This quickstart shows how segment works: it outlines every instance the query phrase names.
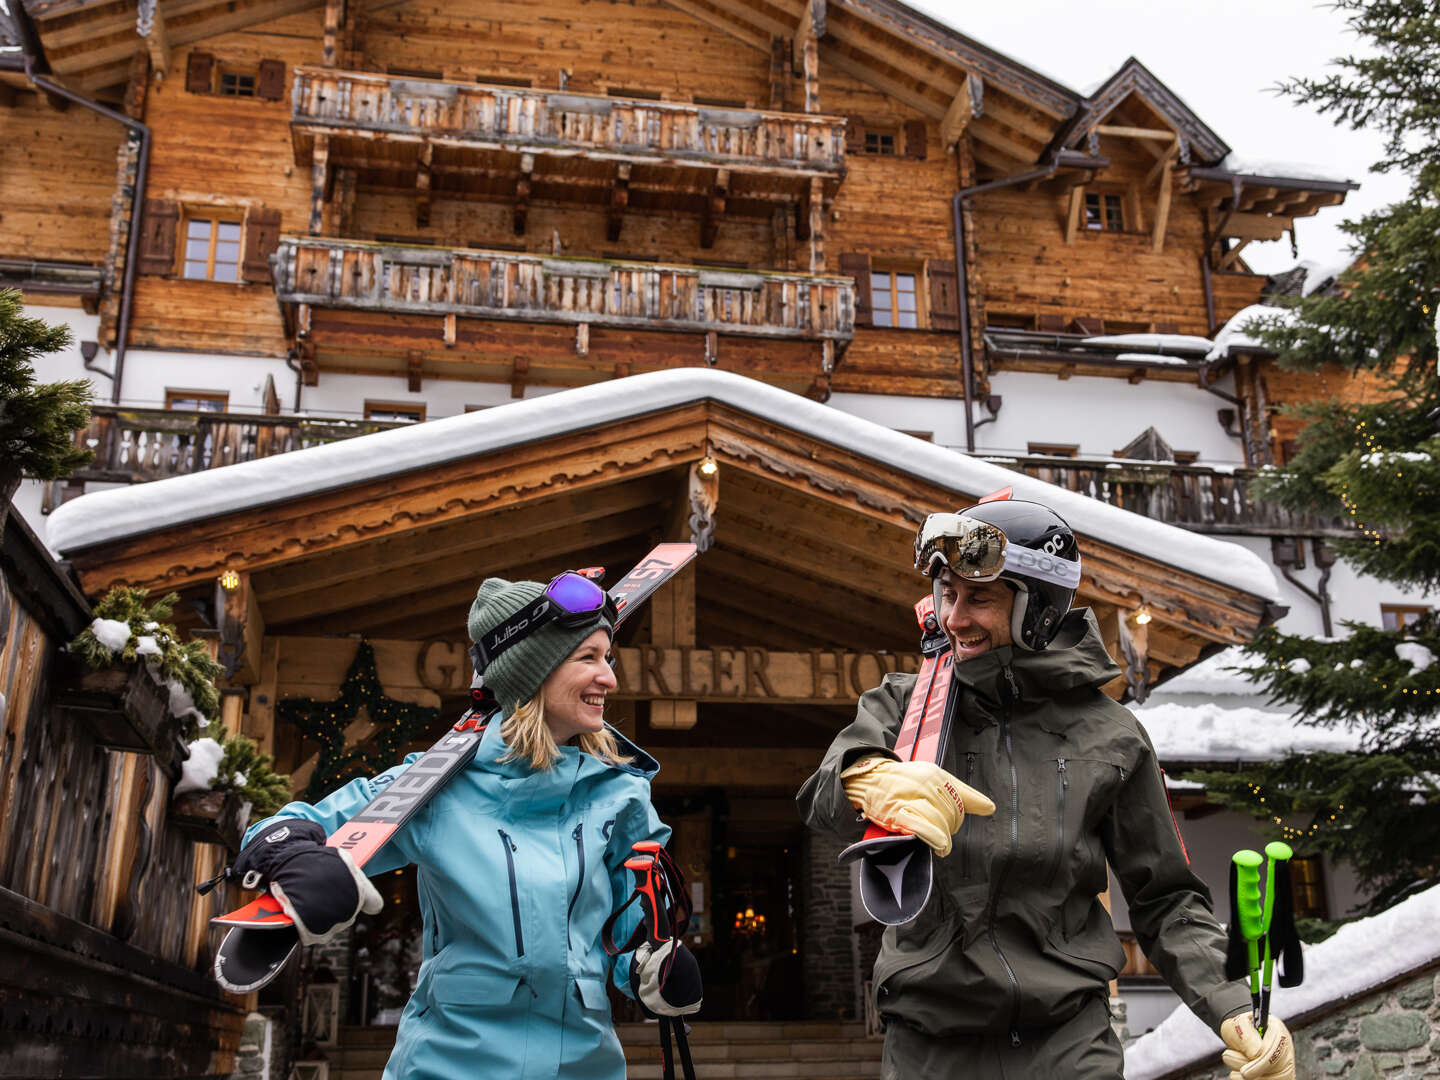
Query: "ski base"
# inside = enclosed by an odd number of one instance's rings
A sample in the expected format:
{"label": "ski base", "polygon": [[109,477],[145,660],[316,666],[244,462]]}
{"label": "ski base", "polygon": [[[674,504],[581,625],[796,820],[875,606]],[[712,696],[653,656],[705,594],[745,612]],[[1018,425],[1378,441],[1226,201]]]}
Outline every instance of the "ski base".
{"label": "ski base", "polygon": [[227,933],[216,953],[214,971],[217,982],[225,990],[242,994],[260,989],[274,979],[299,950],[299,932],[292,926],[280,928],[282,932],[270,931],[263,932],[240,926],[233,926]]}

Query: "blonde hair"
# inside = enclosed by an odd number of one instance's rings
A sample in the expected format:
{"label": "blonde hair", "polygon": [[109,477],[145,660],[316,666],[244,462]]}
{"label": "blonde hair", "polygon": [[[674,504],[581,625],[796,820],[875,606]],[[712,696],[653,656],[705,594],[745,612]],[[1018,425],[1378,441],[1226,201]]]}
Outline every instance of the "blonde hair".
{"label": "blonde hair", "polygon": [[[502,721],[501,734],[510,749],[498,760],[502,762],[528,759],[533,768],[544,771],[552,768],[562,755],[546,722],[542,690],[516,708],[513,714]],[[622,753],[614,736],[608,728],[597,732],[587,732],[576,736],[574,742],[582,752],[590,754],[611,765],[629,764],[634,759]]]}

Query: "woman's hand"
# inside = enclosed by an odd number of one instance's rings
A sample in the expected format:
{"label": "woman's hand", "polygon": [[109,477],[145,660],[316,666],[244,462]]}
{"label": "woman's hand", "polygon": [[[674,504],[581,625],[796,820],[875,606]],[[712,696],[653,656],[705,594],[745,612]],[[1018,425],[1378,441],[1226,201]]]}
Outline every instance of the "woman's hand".
{"label": "woman's hand", "polygon": [[683,943],[666,941],[653,948],[649,942],[643,943],[636,949],[632,963],[631,984],[636,996],[649,1011],[658,1016],[681,1016],[698,1012],[701,1007],[703,990],[698,965],[693,955]]}
{"label": "woman's hand", "polygon": [[951,852],[953,835],[959,830],[966,812],[987,817],[995,812],[995,804],[986,796],[933,763],[917,761],[902,762],[880,755],[872,755],[860,759],[840,774],[845,793],[852,803],[866,818],[885,829],[917,836],[943,858]]}

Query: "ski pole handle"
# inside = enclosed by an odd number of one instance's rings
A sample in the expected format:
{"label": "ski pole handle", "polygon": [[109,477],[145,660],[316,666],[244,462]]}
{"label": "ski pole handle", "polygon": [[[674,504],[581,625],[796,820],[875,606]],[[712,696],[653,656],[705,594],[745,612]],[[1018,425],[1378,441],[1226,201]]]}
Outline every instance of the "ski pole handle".
{"label": "ski pole handle", "polygon": [[655,857],[646,853],[630,857],[623,865],[635,874],[634,894],[639,896],[646,939],[654,948],[671,939],[671,929],[667,906],[660,894],[659,869]]}
{"label": "ski pole handle", "polygon": [[1274,910],[1277,867],[1277,863],[1287,863],[1293,856],[1293,849],[1283,842],[1274,841],[1266,845],[1265,854],[1268,858],[1263,914],[1264,949],[1262,987],[1261,1010],[1258,1028],[1262,1036],[1268,1019],[1269,1000],[1274,964],[1270,938],[1270,932]]}
{"label": "ski pole handle", "polygon": [[1263,915],[1261,903],[1259,871],[1263,858],[1259,853],[1250,849],[1243,849],[1232,856],[1237,871],[1235,910],[1240,924],[1241,934],[1248,944],[1250,981],[1252,997],[1259,998],[1260,956],[1259,941],[1263,934]]}

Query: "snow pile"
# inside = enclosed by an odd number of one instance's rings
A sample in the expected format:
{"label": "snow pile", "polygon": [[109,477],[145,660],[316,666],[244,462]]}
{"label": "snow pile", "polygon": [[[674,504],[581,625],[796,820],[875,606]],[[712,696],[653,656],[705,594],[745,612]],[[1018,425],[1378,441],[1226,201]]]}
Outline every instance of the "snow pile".
{"label": "snow pile", "polygon": [[1250,680],[1243,671],[1227,670],[1233,668],[1252,670],[1264,667],[1264,658],[1248,653],[1238,647],[1230,647],[1196,664],[1152,690],[1151,699],[1175,695],[1236,696],[1258,696],[1262,691],[1262,686]]}
{"label": "snow pile", "polygon": [[[173,679],[162,680],[159,673],[159,661],[146,659],[145,663],[147,672],[153,681],[168,693],[168,712],[181,721],[192,715],[203,730],[210,722],[196,707],[193,696],[181,683]],[[125,649],[132,635],[130,626],[126,621],[97,618],[90,625],[90,629],[97,641],[112,654],[120,653]],[[163,650],[154,635],[135,635],[136,655],[143,658],[163,656]],[[150,622],[145,624],[146,629],[158,629],[159,623]]]}
{"label": "snow pile", "polygon": [[1427,463],[1432,460],[1432,455],[1427,452],[1419,451],[1407,452],[1373,451],[1362,456],[1361,463],[1368,467],[1388,467],[1397,462]]}
{"label": "snow pile", "polygon": [[1396,645],[1394,650],[1398,658],[1411,664],[1413,669],[1412,675],[1418,674],[1424,671],[1435,662],[1435,655],[1429,648],[1417,642],[1403,642]]}
{"label": "snow pile", "polygon": [[[1306,980],[1300,987],[1275,989],[1273,1012],[1288,1021],[1346,1000],[1431,963],[1440,955],[1440,936],[1433,931],[1440,922],[1440,885],[1415,895],[1383,913],[1345,925],[1329,939],[1317,945],[1303,947]],[[1219,1062],[1222,1046],[1219,1037],[1184,1007],[1179,1007],[1153,1030],[1136,1040],[1125,1049],[1125,1074],[1128,1080],[1154,1080],[1182,1067]]]}
{"label": "snow pile", "polygon": [[1293,317],[1291,310],[1257,303],[1244,308],[1231,317],[1216,335],[1206,359],[1212,360],[1222,358],[1235,349],[1262,347],[1258,337],[1246,330],[1247,324],[1257,319],[1270,319],[1279,318],[1287,321]]}
{"label": "snow pile", "polygon": [[90,628],[98,642],[112,653],[121,652],[127,644],[131,635],[130,625],[126,621],[97,618],[92,621]]}
{"label": "snow pile", "polygon": [[1307,272],[1302,289],[1302,296],[1309,296],[1331,283],[1352,266],[1357,256],[1355,252],[1345,252],[1327,261],[1311,260],[1301,260],[1298,265]]}
{"label": "snow pile", "polygon": [[1309,661],[1302,657],[1290,660],[1285,666],[1289,672],[1302,675],[1308,673],[1311,669],[1311,665]]}
{"label": "snow pile", "polygon": [[1087,337],[1082,343],[1086,345],[1108,345],[1136,349],[1150,348],[1159,351],[1172,351],[1204,354],[1208,352],[1212,344],[1210,340],[1201,336],[1161,333],[1133,333]]}
{"label": "snow pile", "polygon": [[176,796],[194,791],[211,791],[211,783],[218,774],[219,766],[225,751],[215,739],[201,738],[188,745],[190,756],[182,764],[182,775],[172,792]]}
{"label": "snow pile", "polygon": [[1116,355],[1115,359],[1129,362],[1152,363],[1183,365],[1192,364],[1192,358],[1171,355],[1163,353],[1122,353]]}
{"label": "snow pile", "polygon": [[1218,168],[1241,175],[1317,181],[1327,183],[1355,183],[1345,171],[1317,164],[1246,156],[1232,151],[1219,164]]}
{"label": "snow pile", "polygon": [[1227,708],[1214,703],[1188,704],[1149,701],[1132,709],[1154,743],[1158,759],[1163,762],[1237,762],[1270,761],[1284,757],[1288,752],[1353,751],[1361,745],[1358,731],[1298,725],[1291,714],[1250,706]]}
{"label": "snow pile", "polygon": [[49,543],[62,553],[209,518],[498,451],[707,400],[718,402],[972,499],[1008,485],[1017,498],[1043,502],[1065,518],[1078,533],[1265,599],[1278,599],[1279,591],[1269,563],[1237,545],[1161,523],[944,447],[921,442],[905,434],[741,375],[705,369],[685,368],[631,376],[473,412],[193,474],[87,494],[63,504],[48,519]]}

